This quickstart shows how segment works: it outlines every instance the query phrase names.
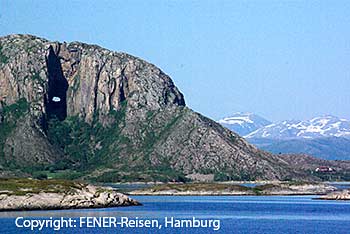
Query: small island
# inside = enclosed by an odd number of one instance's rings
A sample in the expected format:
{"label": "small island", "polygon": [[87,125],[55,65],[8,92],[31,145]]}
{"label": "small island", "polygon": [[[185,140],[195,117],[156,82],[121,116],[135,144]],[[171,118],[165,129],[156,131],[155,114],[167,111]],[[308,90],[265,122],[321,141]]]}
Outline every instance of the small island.
{"label": "small island", "polygon": [[191,195],[196,196],[214,196],[227,195],[234,196],[253,195],[251,196],[264,195],[266,196],[271,195],[323,195],[337,190],[335,187],[322,183],[300,182],[272,182],[252,187],[248,187],[238,184],[216,183],[198,183],[176,184],[166,184],[156,185],[152,187],[136,190],[129,192],[130,195],[158,195],[181,196]]}
{"label": "small island", "polygon": [[141,205],[140,203],[121,193],[116,192],[112,188],[96,186],[78,182],[63,180],[44,180],[20,178],[13,178],[11,179],[0,179],[0,211],[23,210],[41,210],[64,209],[98,208]]}
{"label": "small island", "polygon": [[350,190],[348,189],[344,189],[346,190],[332,192],[326,195],[322,196],[319,198],[317,199],[322,200],[350,200]]}

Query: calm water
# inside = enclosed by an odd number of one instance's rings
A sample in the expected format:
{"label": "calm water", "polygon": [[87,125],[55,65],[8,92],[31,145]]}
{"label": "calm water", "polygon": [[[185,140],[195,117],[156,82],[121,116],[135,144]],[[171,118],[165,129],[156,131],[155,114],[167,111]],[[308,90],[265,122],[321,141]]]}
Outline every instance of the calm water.
{"label": "calm water", "polygon": [[[57,233],[192,233],[267,233],[271,234],[278,233],[316,233],[320,234],[339,233],[350,233],[350,202],[326,201],[312,200],[313,196],[266,196],[252,197],[254,196],[230,197],[226,196],[196,197],[191,196],[181,197],[149,196],[136,196],[135,198],[144,204],[144,206],[101,209],[58,211],[5,212],[0,213],[0,229],[1,233],[34,233],[29,230],[16,228],[15,223],[15,218],[19,216],[34,219],[48,219],[48,217],[72,217],[78,220],[80,216],[95,216],[126,217],[144,219],[157,219],[161,224],[164,220],[164,217],[172,217],[180,219],[186,219],[194,217],[197,219],[219,219],[221,223],[219,231],[215,231],[211,228],[180,228],[146,229],[124,228],[76,228],[62,229]],[[35,233],[53,233],[53,229],[44,229],[44,231]]]}
{"label": "calm water", "polygon": [[328,184],[337,188],[340,190],[345,189],[350,189],[350,182],[329,182]]}

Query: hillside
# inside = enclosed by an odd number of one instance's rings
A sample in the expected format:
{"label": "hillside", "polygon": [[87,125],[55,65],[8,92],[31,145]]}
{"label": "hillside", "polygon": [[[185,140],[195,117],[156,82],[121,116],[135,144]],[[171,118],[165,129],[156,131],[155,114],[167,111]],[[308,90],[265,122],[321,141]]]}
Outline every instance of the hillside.
{"label": "hillside", "polygon": [[[284,160],[293,167],[300,169],[309,173],[325,181],[334,181],[341,180],[350,181],[350,161],[332,160],[326,160],[314,157],[304,154],[282,154],[278,156]],[[317,172],[316,169],[322,167],[332,168],[332,172],[323,172],[321,171]]]}
{"label": "hillside", "polygon": [[259,148],[276,154],[281,153],[308,154],[322,159],[333,160],[350,160],[350,139],[341,137],[323,137],[325,138],[305,139],[294,139],[280,140],[276,139],[256,138],[246,139],[251,143]]}
{"label": "hillside", "polygon": [[11,35],[0,38],[0,107],[1,111],[0,136],[0,172],[1,176],[26,175],[33,175],[56,178],[77,178],[105,182],[130,181],[161,181],[199,179],[204,175],[210,175],[214,180],[293,179],[309,178],[304,172],[291,167],[278,157],[260,150],[246,142],[243,138],[221,126],[217,123],[186,107],[184,97],[167,75],[157,67],[140,59],[124,53],[113,52],[95,45],[90,45],[78,42],[65,43],[53,42],[30,35]]}

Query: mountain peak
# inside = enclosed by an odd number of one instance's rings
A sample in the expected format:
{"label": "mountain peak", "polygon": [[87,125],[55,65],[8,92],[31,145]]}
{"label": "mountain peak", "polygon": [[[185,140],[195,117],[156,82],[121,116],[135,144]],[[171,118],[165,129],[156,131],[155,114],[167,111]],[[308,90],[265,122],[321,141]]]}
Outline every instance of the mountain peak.
{"label": "mountain peak", "polygon": [[218,124],[219,123],[233,131],[238,133],[240,135],[245,135],[255,130],[267,125],[271,124],[271,122],[256,114],[248,112],[237,112],[232,115],[228,117],[218,120]]}

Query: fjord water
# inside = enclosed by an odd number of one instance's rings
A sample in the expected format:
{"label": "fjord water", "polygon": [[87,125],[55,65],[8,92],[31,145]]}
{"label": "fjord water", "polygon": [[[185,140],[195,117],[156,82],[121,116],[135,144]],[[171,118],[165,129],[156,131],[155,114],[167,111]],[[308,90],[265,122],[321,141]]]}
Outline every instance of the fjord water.
{"label": "fjord water", "polygon": [[[124,228],[102,228],[62,229],[57,233],[192,233],[267,233],[271,234],[280,233],[316,233],[320,234],[339,233],[350,233],[350,202],[340,201],[332,201],[314,200],[312,196],[198,196],[183,196],[179,197],[169,196],[135,196],[134,198],[143,203],[143,206],[96,209],[74,210],[50,211],[6,212],[0,213],[0,227],[1,233],[35,233],[29,230],[16,228],[15,223],[15,218],[19,216],[34,219],[44,219],[50,217],[67,217],[94,216],[99,217],[103,216],[118,217],[126,216],[132,218],[138,217],[141,219],[159,219],[161,223],[164,217],[172,217],[180,219],[191,219],[195,217],[199,219],[221,219],[221,225],[220,230],[214,232],[212,228],[184,228],[148,229]],[[41,232],[34,232],[37,233],[53,233],[53,229],[45,229]]]}

